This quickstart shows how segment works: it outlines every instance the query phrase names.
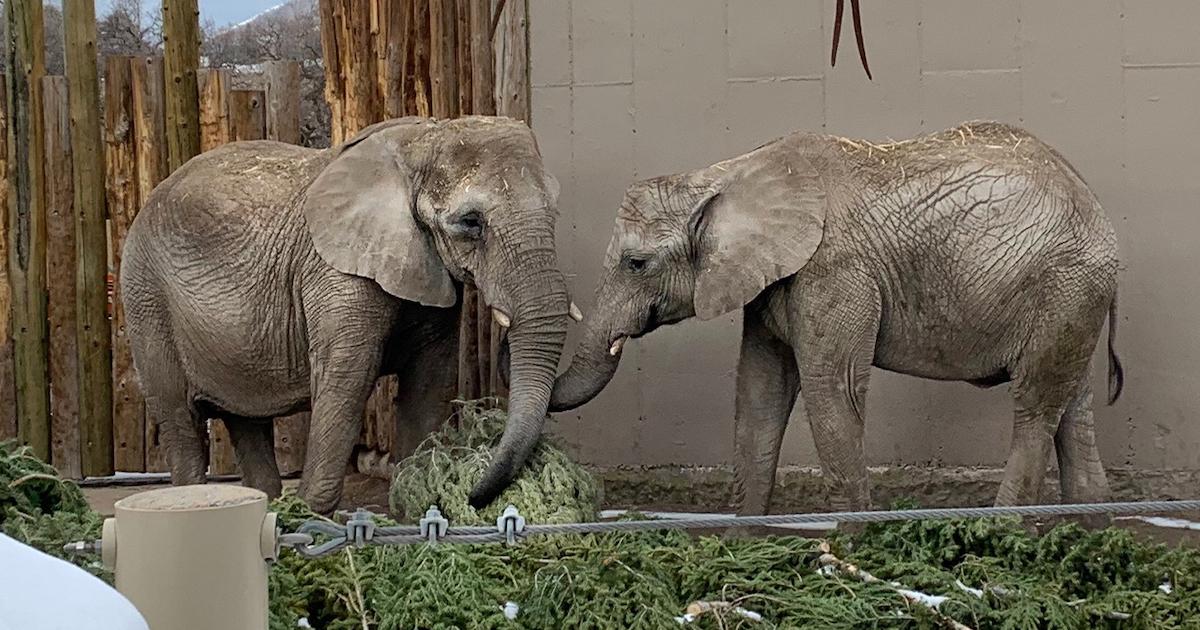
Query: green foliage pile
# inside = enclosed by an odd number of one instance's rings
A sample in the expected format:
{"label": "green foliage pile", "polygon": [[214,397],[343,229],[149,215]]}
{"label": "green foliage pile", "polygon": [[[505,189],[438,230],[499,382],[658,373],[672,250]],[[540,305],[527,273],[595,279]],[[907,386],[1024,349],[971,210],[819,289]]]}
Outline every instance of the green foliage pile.
{"label": "green foliage pile", "polygon": [[97,558],[68,557],[62,548],[65,543],[81,540],[94,540],[100,537],[103,519],[89,508],[80,488],[71,481],[62,479],[53,467],[35,457],[29,448],[18,445],[15,441],[0,442],[0,532],[56,557],[72,560],[93,574],[105,578],[111,577]]}
{"label": "green foliage pile", "polygon": [[518,506],[522,515],[530,522],[547,523],[587,522],[595,520],[600,501],[600,486],[592,475],[546,438],[540,440],[527,466],[503,494],[487,508],[477,512],[468,502],[469,491],[482,476],[492,460],[492,452],[500,440],[507,418],[505,410],[492,405],[493,400],[463,401],[455,417],[443,429],[428,436],[409,457],[398,463],[390,489],[390,511],[404,522],[416,523],[431,505],[436,505],[449,522],[461,525],[493,524],[508,504]]}
{"label": "green foliage pile", "polygon": [[[1121,629],[1200,628],[1200,551],[1147,543],[1118,528],[1090,532],[1072,524],[1060,525],[1041,537],[1030,536],[1016,518],[962,521],[932,521],[871,525],[852,539],[837,535],[827,541],[791,536],[725,539],[709,536],[694,538],[681,531],[533,537],[512,548],[504,545],[365,547],[310,560],[286,550],[270,574],[270,630],[294,629],[302,617],[311,627],[338,630],[577,628],[594,630],[679,628],[678,618],[694,601],[723,602],[762,614],[759,622],[725,610],[700,614],[690,628],[967,628],[1013,630],[1117,628]],[[0,447],[0,510],[4,532],[58,556],[64,542],[99,537],[100,519],[82,504],[79,489],[19,448],[6,444]],[[293,531],[306,519],[320,518],[290,492],[272,504],[286,530]],[[944,598],[937,611],[905,599],[888,583]],[[842,560],[843,571],[822,571],[822,557],[830,552]],[[881,581],[864,582],[847,565],[867,570]],[[516,619],[506,619],[503,606],[510,601],[520,606]],[[95,559],[74,559],[98,573]]]}
{"label": "green foliage pile", "polygon": [[[272,630],[291,629],[302,615],[317,628],[398,630],[404,628],[578,628],[595,630],[677,628],[685,608],[694,601],[726,601],[763,615],[759,622],[726,611],[701,615],[689,628],[947,628],[953,621],[974,629],[1193,628],[1200,626],[1200,552],[1140,542],[1125,530],[1087,531],[1073,524],[1061,525],[1042,537],[1030,537],[1017,519],[986,520],[914,522],[871,526],[852,540],[836,536],[830,541],[832,553],[883,580],[869,584],[847,573],[820,574],[821,540],[790,536],[755,538],[692,537],[682,532],[533,537],[512,548],[502,545],[380,547],[349,550],[312,562],[287,553],[272,574]],[[906,600],[889,583],[945,598],[937,611]],[[286,522],[298,523],[311,516],[293,496],[280,501]],[[516,620],[505,619],[502,608],[509,601],[520,605]]]}

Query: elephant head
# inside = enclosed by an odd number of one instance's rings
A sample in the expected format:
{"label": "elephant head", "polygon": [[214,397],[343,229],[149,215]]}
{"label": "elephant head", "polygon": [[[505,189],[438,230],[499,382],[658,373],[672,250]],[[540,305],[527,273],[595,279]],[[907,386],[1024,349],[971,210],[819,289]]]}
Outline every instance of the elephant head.
{"label": "elephant head", "polygon": [[650,179],[630,185],[621,204],[596,295],[594,311],[584,322],[584,333],[567,371],[556,380],[549,410],[564,411],[582,405],[599,393],[614,375],[626,340],[694,316],[706,321],[746,305],[770,284],[795,273],[803,267],[822,242],[827,201],[815,169],[790,138],[733,159],[696,171]]}
{"label": "elephant head", "polygon": [[303,200],[304,214],[317,254],[338,271],[373,279],[390,295],[429,306],[452,307],[457,301],[455,282],[474,284],[500,324],[508,328],[512,362],[508,423],[489,470],[471,493],[471,503],[479,508],[493,501],[519,471],[538,440],[545,420],[550,392],[567,331],[568,301],[564,280],[559,270],[554,245],[558,185],[543,167],[534,136],[524,123],[504,118],[472,117],[442,121],[414,118],[399,119],[372,125],[344,144],[309,187]]}

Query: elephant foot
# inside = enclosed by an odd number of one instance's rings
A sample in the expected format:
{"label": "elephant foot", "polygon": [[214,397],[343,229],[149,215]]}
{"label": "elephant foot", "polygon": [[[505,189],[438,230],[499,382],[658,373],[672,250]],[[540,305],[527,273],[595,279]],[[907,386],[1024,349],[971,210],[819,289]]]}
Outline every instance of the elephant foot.
{"label": "elephant foot", "polygon": [[341,485],[340,480],[335,484],[317,482],[310,485],[302,480],[298,491],[299,495],[314,513],[324,516],[332,516],[338,507],[341,499]]}

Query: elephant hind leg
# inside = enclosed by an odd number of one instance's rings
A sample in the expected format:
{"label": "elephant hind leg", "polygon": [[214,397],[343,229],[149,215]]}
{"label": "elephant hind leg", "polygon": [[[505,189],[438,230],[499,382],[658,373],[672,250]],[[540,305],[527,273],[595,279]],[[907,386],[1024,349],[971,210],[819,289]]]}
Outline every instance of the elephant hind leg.
{"label": "elephant hind leg", "polygon": [[1100,502],[1109,499],[1109,486],[1099,454],[1094,431],[1093,406],[1093,396],[1091,382],[1085,375],[1080,381],[1076,392],[1063,414],[1055,437],[1062,501],[1066,503]]}
{"label": "elephant hind leg", "polygon": [[275,456],[274,447],[273,422],[269,420],[230,418],[226,417],[225,423],[231,438],[244,485],[263,491],[271,498],[279,497],[282,490],[282,483]]}
{"label": "elephant hind leg", "polygon": [[[1081,331],[1081,318],[1075,313],[1047,309],[1043,312],[1055,314],[1038,323],[1014,371],[1013,392],[1016,409],[1010,454],[996,502],[999,506],[1040,503],[1051,450],[1065,415],[1069,414],[1069,428],[1064,438],[1078,439],[1082,430],[1090,433],[1090,420],[1085,422],[1073,405],[1090,399],[1090,388],[1083,390],[1088,379],[1090,360],[1101,322],[1097,320],[1094,334],[1088,339]],[[1071,446],[1071,455],[1076,456],[1076,448]]]}
{"label": "elephant hind leg", "polygon": [[177,485],[205,484],[208,464],[208,443],[205,423],[190,398],[189,388],[183,367],[169,334],[169,327],[150,318],[129,318],[129,336],[132,356],[145,399],[147,422],[155,423],[167,452],[172,483]]}

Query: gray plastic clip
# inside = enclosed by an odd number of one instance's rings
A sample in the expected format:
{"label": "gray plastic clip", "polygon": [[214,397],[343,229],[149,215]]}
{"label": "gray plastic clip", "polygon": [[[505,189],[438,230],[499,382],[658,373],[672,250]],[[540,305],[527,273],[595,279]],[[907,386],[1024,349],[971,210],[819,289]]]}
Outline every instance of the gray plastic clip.
{"label": "gray plastic clip", "polygon": [[359,507],[347,521],[345,526],[346,530],[346,539],[349,544],[360,547],[368,544],[372,541],[375,528],[375,524],[373,518],[373,513]]}
{"label": "gray plastic clip", "polygon": [[438,540],[446,535],[449,524],[447,520],[441,514],[436,505],[431,505],[424,517],[419,520],[419,527],[420,535],[428,540],[430,544],[436,544]]}
{"label": "gray plastic clip", "polygon": [[66,553],[74,555],[80,555],[101,553],[102,548],[102,540],[96,540],[94,541],[78,541],[65,544],[62,550]]}
{"label": "gray plastic clip", "polygon": [[525,520],[519,513],[518,509],[514,506],[510,504],[497,519],[497,528],[500,533],[506,536],[507,545],[515,545],[518,537],[522,534],[525,528]]}

